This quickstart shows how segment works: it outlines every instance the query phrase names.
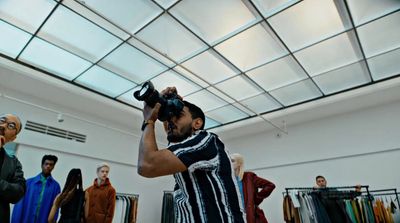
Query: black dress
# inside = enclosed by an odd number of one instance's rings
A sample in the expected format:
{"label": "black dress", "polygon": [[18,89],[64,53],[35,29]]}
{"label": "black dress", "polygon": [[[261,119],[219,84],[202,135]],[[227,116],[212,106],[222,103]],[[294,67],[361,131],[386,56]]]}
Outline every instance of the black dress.
{"label": "black dress", "polygon": [[81,221],[81,217],[83,217],[83,212],[84,196],[85,192],[77,190],[76,192],[75,190],[75,194],[69,202],[65,204],[61,207],[61,216],[59,222],[60,223],[80,223]]}

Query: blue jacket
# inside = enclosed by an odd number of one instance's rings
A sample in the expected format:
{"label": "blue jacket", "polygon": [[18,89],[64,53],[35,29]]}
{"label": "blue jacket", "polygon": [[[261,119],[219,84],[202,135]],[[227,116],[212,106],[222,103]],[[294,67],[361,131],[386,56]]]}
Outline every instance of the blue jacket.
{"label": "blue jacket", "polygon": [[[11,223],[46,223],[52,206],[55,198],[60,192],[60,185],[51,175],[47,180],[45,189],[43,195],[42,201],[39,212],[39,215],[36,222],[35,221],[35,215],[37,204],[39,200],[42,187],[41,178],[41,173],[36,176],[28,179],[26,183],[27,189],[25,196],[14,206]],[[55,218],[57,220],[57,214]]]}

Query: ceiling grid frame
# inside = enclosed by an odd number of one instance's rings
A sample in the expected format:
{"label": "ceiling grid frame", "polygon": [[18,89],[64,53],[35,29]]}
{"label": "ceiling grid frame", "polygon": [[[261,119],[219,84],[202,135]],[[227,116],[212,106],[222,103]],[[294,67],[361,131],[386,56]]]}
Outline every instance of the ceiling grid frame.
{"label": "ceiling grid frame", "polygon": [[[213,50],[216,54],[222,58],[227,62],[233,67],[240,72],[239,74],[232,77],[230,78],[233,78],[237,76],[244,76],[247,80],[251,82],[274,100],[282,106],[284,107],[282,103],[274,97],[257,83],[250,78],[240,69],[234,64],[219,52],[213,48],[215,47],[210,45],[206,42],[206,41],[195,33],[168,11],[167,12],[168,14],[187,30],[197,37],[200,40],[208,47],[207,50]],[[259,117],[276,128],[280,131],[286,134],[288,132],[284,129],[275,124],[271,121],[266,119],[256,112],[249,108],[248,107],[215,86],[215,84],[211,84],[209,85],[213,87],[216,89],[226,96],[232,99],[234,102],[228,104],[235,107],[243,112],[247,114],[247,112],[242,110],[242,109],[234,105],[236,103],[240,105],[254,113],[254,115],[249,117],[259,116],[257,117]],[[253,10],[257,10],[253,4]],[[249,28],[256,26],[254,25]],[[196,76],[199,78],[198,74]],[[263,18],[262,16],[261,14],[261,18]],[[224,107],[227,105],[223,106]]]}
{"label": "ceiling grid frame", "polygon": [[[369,65],[366,59],[367,59],[363,48],[361,44],[357,29],[356,28],[353,18],[350,12],[350,8],[349,8],[347,0],[342,0],[345,6],[346,13],[350,20],[351,24],[351,26],[354,31],[358,46],[361,51],[363,59],[365,62],[370,80],[373,84],[374,80],[370,70]],[[339,0],[334,0],[335,4],[339,11],[339,9],[337,1]]]}
{"label": "ceiling grid frame", "polygon": [[[399,77],[400,73],[378,80],[374,80],[367,60],[399,49],[400,47],[395,48],[367,58],[356,29],[365,25],[400,11],[400,8],[379,16],[355,26],[347,0],[333,0],[335,4],[339,1],[345,4],[345,12],[350,19],[351,27],[340,32],[294,51],[291,51],[289,48],[269,23],[267,19],[272,17],[289,8],[293,7],[299,3],[303,2],[303,0],[294,3],[281,9],[268,17],[264,17],[262,13],[252,0],[245,1],[251,4],[253,9],[257,12],[262,19],[250,25],[231,36],[219,40],[211,45],[195,33],[172,14],[169,10],[181,2],[181,0],[176,1],[165,9],[153,0],[150,0],[163,11],[146,24],[137,30],[133,35],[100,14],[78,1],[73,0],[129,35],[125,40],[120,38],[95,22],[78,13],[62,3],[62,0],[58,1],[54,0],[57,4],[48,15],[19,53],[16,59],[0,53],[0,56],[21,64],[31,67],[33,66],[18,59],[34,38],[38,38],[56,47],[74,55],[91,63],[91,66],[81,73],[80,75],[96,65],[116,75],[136,84],[140,84],[126,78],[122,75],[114,72],[99,64],[102,60],[124,44],[127,44],[137,50],[149,57],[153,60],[167,67],[167,69],[154,76],[150,77],[150,80],[168,71],[172,71],[194,84],[198,85],[200,89],[189,94],[189,95],[202,90],[206,90],[213,95],[207,88],[213,87],[223,94],[234,101],[227,104],[234,106],[238,104],[249,110],[255,114],[232,122],[220,123],[220,125],[212,127],[213,128],[222,126],[239,121],[266,114],[278,110],[284,109],[311,101],[359,88],[394,78]],[[284,46],[289,54],[304,71],[307,74],[308,78],[291,83],[273,90],[289,86],[308,79],[318,88],[322,95],[318,97],[285,106],[271,95],[268,91],[250,78],[246,73],[288,56],[289,55],[285,55],[247,70],[241,70],[213,47],[257,25],[262,23],[266,24]],[[122,40],[123,41],[114,48],[95,62],[91,62],[81,56],[42,38],[37,35],[42,27],[51,16],[60,4],[71,10],[78,15]],[[134,35],[145,28],[165,13],[168,14],[182,26],[208,47],[204,50],[197,52],[193,55],[178,63]],[[332,69],[318,74],[312,77],[311,76],[293,54],[297,52],[352,30],[354,30],[359,48],[362,53],[362,59],[356,62],[333,68]],[[238,76],[242,76],[252,83],[272,98],[283,107],[258,114],[247,107],[239,101],[229,95],[222,90],[218,89],[215,85],[222,82]],[[324,94],[319,85],[314,82],[313,78],[360,62],[364,62],[367,67],[370,82],[328,94]],[[216,83],[210,84],[200,76],[181,64],[209,50],[211,50],[219,55],[225,61],[237,69],[240,73]],[[134,87],[114,97],[110,97],[103,93],[82,85],[74,81],[68,81],[59,76],[40,68],[33,67],[33,68],[46,74],[104,96],[140,110],[141,109],[133,105],[122,101],[118,99],[119,97],[135,88]],[[134,45],[128,41],[132,39],[138,41],[161,56],[166,58],[174,63],[172,67],[167,65],[155,57]],[[207,87],[203,87],[173,68],[181,67],[186,71],[210,85]],[[0,20],[14,27],[30,34],[30,33],[0,18]],[[250,114],[238,107],[237,108],[247,114]],[[214,94],[218,98],[225,100],[218,95]]]}
{"label": "ceiling grid frame", "polygon": [[25,45],[21,51],[19,53],[16,58],[18,60],[20,56],[24,51],[26,48],[37,35],[38,34],[40,30],[51,16],[56,10],[59,6],[63,0],[58,1],[51,11],[46,17],[39,27],[38,27],[29,40]]}
{"label": "ceiling grid frame", "polygon": [[[324,97],[325,95],[323,91],[320,88],[315,82],[307,71],[294,55],[293,53],[287,45],[281,38],[275,30],[267,20],[267,19],[263,17],[265,23],[268,27],[274,34],[285,48],[289,54],[295,61],[305,73],[312,82],[314,86],[316,86],[319,91],[319,92],[323,95],[319,97]],[[249,0],[249,1],[261,16],[262,16],[262,14],[258,8],[257,8],[252,0]],[[305,47],[306,48],[309,46]]]}

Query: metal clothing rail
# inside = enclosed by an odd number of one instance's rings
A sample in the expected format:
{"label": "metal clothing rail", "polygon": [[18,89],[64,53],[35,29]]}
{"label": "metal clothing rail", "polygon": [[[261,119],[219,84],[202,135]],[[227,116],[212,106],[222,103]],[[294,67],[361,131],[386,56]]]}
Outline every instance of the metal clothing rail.
{"label": "metal clothing rail", "polygon": [[359,186],[348,186],[330,187],[321,188],[309,187],[293,187],[285,188],[286,193],[288,193],[290,189],[291,190],[300,190],[309,191],[307,190],[313,191],[324,190],[341,189],[352,189],[361,188],[365,188],[367,193],[369,194],[369,185],[361,185]]}
{"label": "metal clothing rail", "polygon": [[346,186],[330,187],[321,188],[309,187],[291,187],[285,188],[286,191],[291,190],[313,190],[326,189],[330,190],[328,189],[349,189],[361,187],[362,188],[367,188],[370,186],[368,185],[361,185],[359,186]]}
{"label": "metal clothing rail", "polygon": [[140,196],[138,194],[134,194],[124,193],[116,193],[116,196],[126,196],[138,198]]}
{"label": "metal clothing rail", "polygon": [[[290,187],[286,188],[285,187],[286,194],[289,194],[289,190],[293,190],[308,191],[326,191],[338,189],[352,189],[361,188],[365,188],[367,194],[370,201],[372,200],[370,196],[369,185],[360,185],[358,186],[347,186],[329,187],[322,188],[308,187]],[[284,194],[285,192],[283,192],[283,196]]]}
{"label": "metal clothing rail", "polygon": [[397,193],[397,189],[395,188],[390,188],[388,189],[384,189],[374,190],[370,190],[371,193],[381,192],[394,191],[392,192]]}
{"label": "metal clothing rail", "polygon": [[[398,204],[398,208],[400,208],[399,191],[398,193],[396,188],[391,188],[389,189],[372,190],[370,191],[370,195],[375,196],[380,196],[395,195],[396,197],[397,202]],[[392,192],[387,192],[389,191],[394,191]],[[382,192],[384,193],[381,193]]]}

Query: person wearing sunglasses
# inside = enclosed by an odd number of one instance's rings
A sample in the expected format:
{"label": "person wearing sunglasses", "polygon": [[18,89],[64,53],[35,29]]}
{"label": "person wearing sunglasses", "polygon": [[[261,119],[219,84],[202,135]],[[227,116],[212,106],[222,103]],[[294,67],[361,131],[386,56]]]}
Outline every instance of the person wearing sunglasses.
{"label": "person wearing sunglasses", "polygon": [[22,128],[21,122],[18,116],[11,114],[7,114],[3,115],[0,115],[0,222],[9,222],[10,214],[10,203],[16,204],[24,195],[26,190],[26,183],[25,179],[23,175],[22,166],[18,159],[16,157],[8,155],[3,147],[6,144],[15,140]]}

